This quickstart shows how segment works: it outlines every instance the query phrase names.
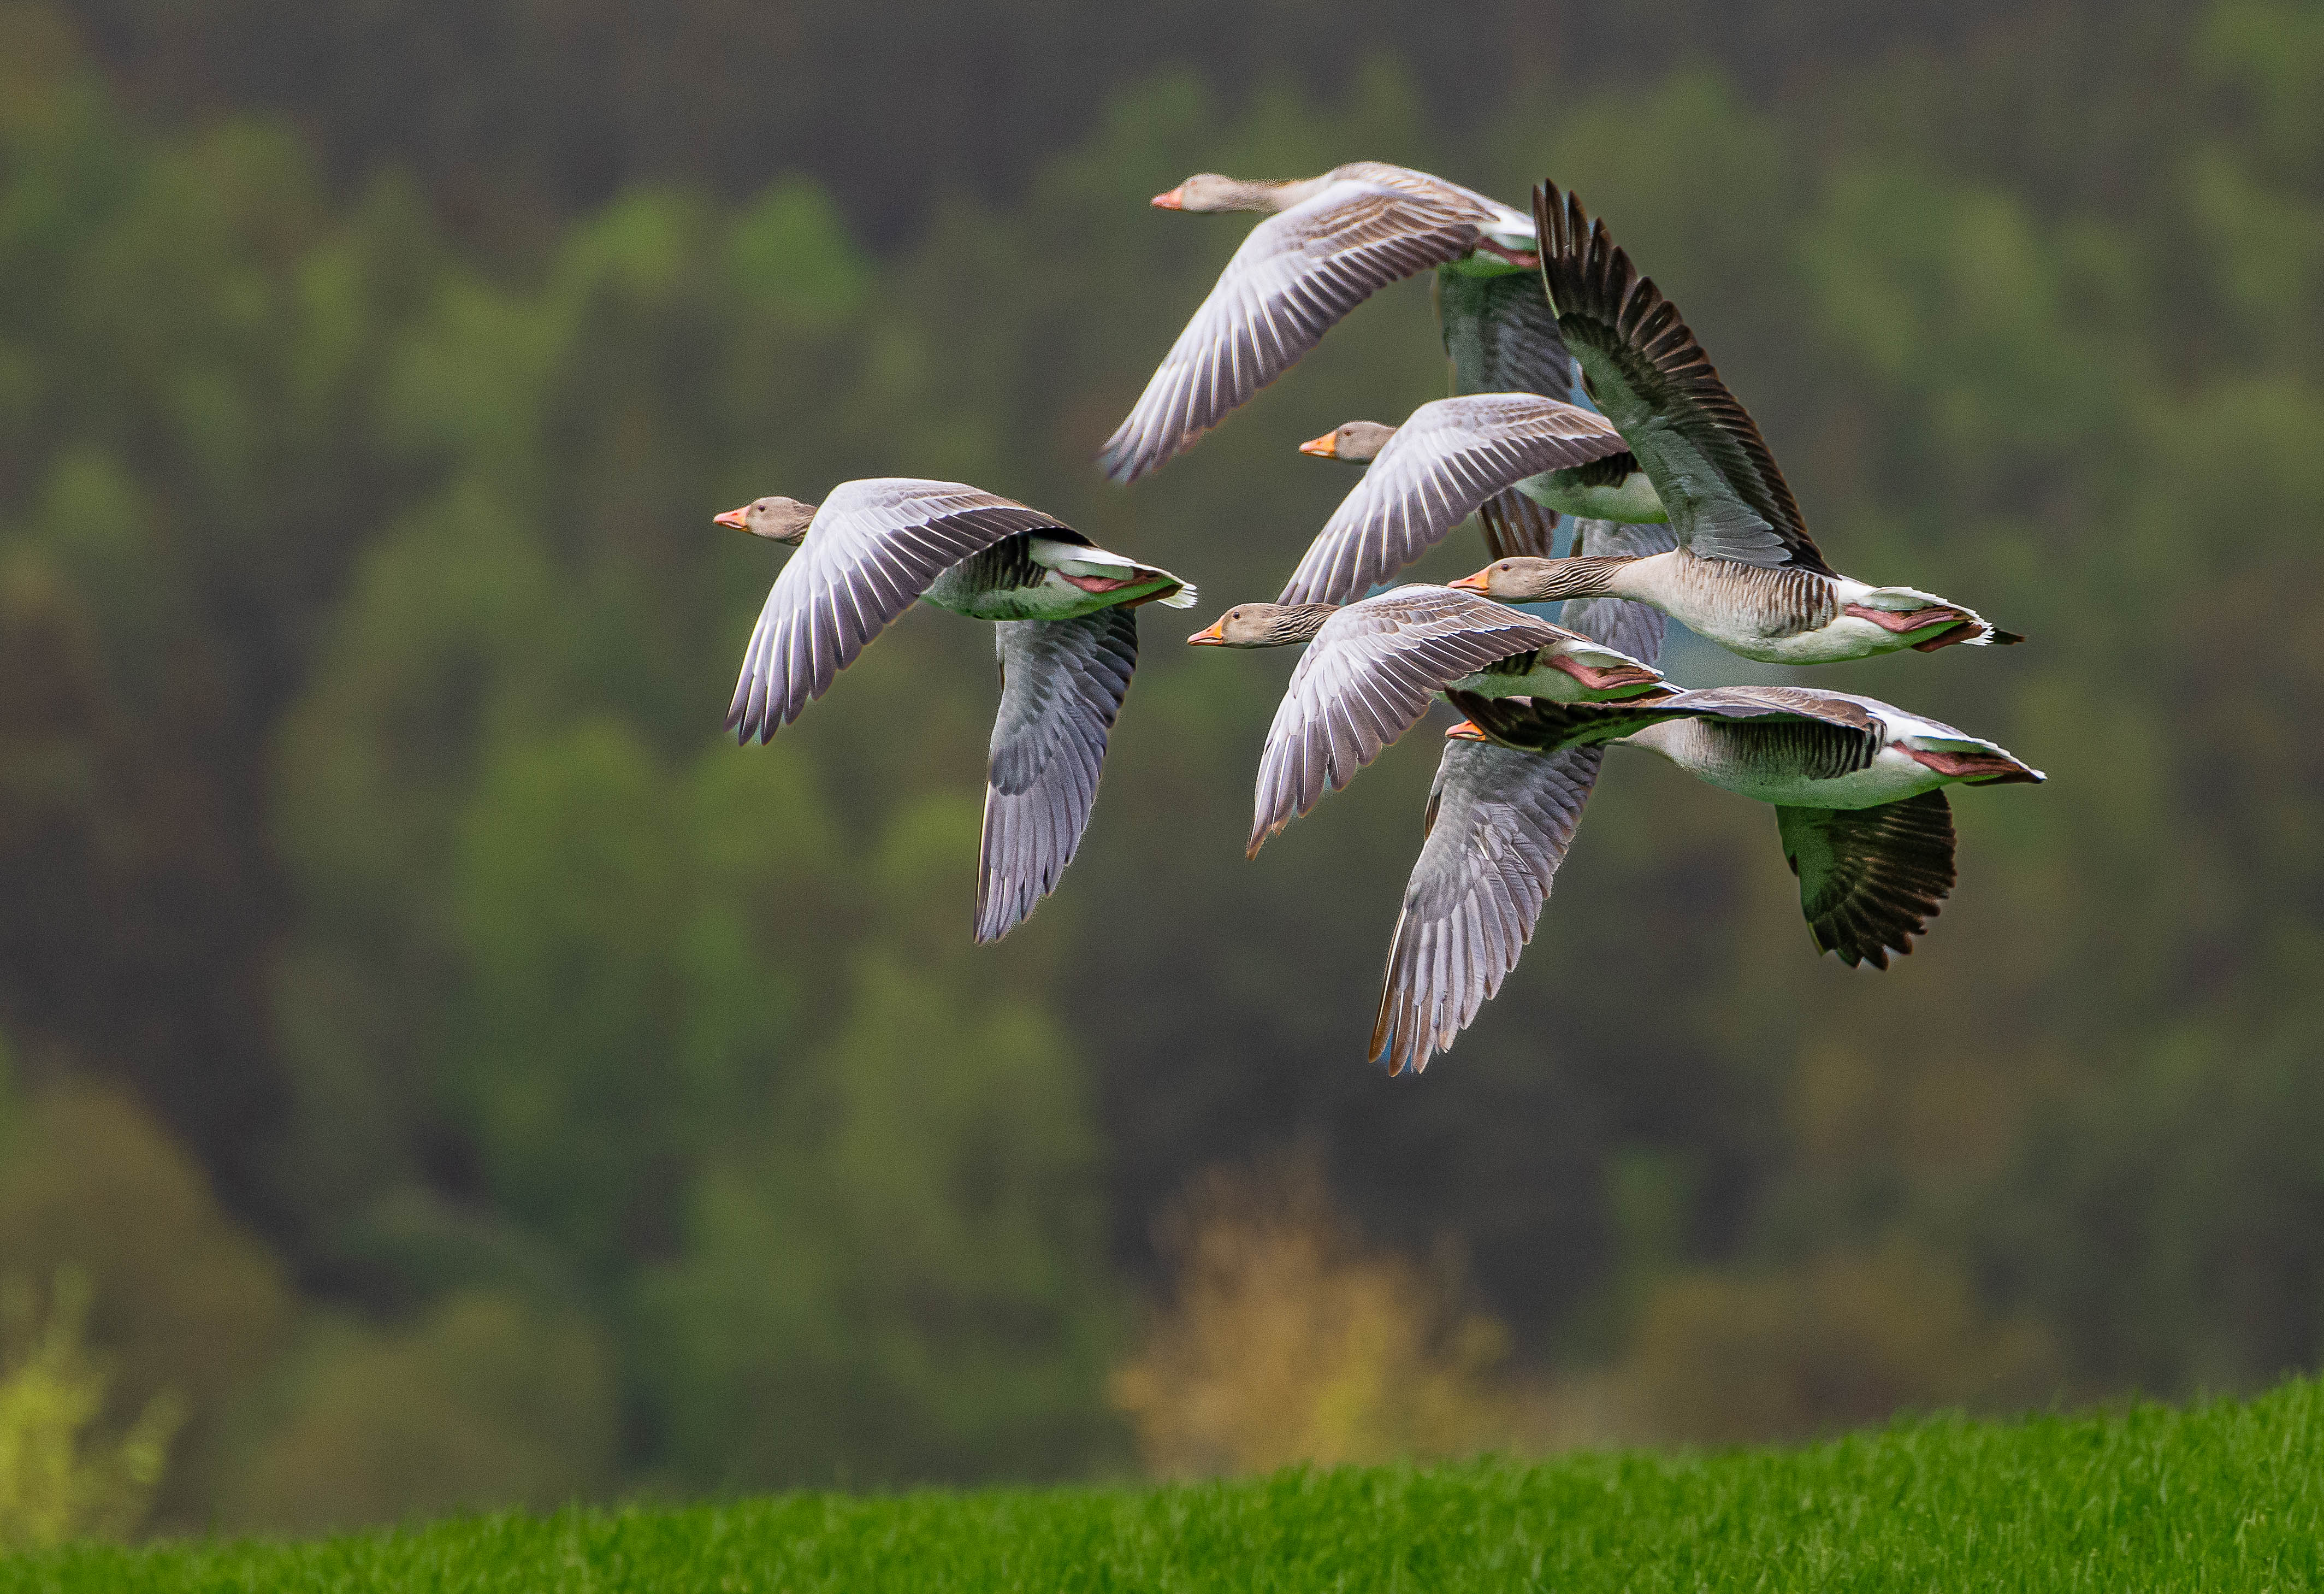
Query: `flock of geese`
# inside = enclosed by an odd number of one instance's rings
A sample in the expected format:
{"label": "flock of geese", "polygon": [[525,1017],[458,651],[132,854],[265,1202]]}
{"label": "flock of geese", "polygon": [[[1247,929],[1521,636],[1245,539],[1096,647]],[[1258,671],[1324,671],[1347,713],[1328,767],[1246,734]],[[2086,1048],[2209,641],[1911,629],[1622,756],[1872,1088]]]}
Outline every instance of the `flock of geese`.
{"label": "flock of geese", "polygon": [[[1515,966],[1542,909],[1609,743],[1645,748],[1711,784],[1771,805],[1815,944],[1853,966],[1908,952],[1954,883],[1954,835],[1944,786],[2040,781],[2043,776],[1995,743],[1865,696],[1792,685],[1677,689],[1655,669],[1668,617],[1745,658],[1794,666],[2022,640],[1965,607],[1914,587],[1869,585],[1829,566],[1762,437],[1674,307],[1569,193],[1540,184],[1529,217],[1428,173],[1361,161],[1302,181],[1250,182],[1203,173],[1152,201],[1164,209],[1263,213],[1100,457],[1109,476],[1125,484],[1167,462],[1297,360],[1356,305],[1385,285],[1431,269],[1455,394],[1419,407],[1397,428],[1354,420],[1301,448],[1367,467],[1273,602],[1236,604],[1189,640],[1199,646],[1305,648],[1260,755],[1250,852],[1413,727],[1440,694],[1468,717],[1448,733],[1390,953],[1370,1055],[1397,1074],[1448,1047]],[[715,521],[799,548],[775,582],[749,644],[727,723],[742,741],[770,739],[915,599],[994,625],[1002,686],[991,743],[975,919],[979,942],[1004,935],[1052,889],[1076,851],[1137,655],[1137,606],[1191,607],[1195,589],[1170,572],[1104,549],[1039,511],[960,483],[886,477],[843,484],[820,506],[768,496]],[[1490,562],[1462,581],[1376,589],[1475,514]],[[1556,624],[1514,605],[1568,599]],[[1575,522],[1569,555],[1554,554],[1561,515]]]}

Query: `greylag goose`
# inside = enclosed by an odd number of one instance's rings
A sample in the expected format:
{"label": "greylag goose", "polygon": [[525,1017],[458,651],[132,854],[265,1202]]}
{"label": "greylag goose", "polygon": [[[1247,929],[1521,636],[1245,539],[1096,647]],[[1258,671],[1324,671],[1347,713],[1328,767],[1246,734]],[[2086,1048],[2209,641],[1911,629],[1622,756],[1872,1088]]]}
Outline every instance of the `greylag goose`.
{"label": "greylag goose", "polygon": [[[1314,539],[1280,597],[1283,604],[1347,603],[1360,596],[1425,552],[1483,504],[1541,475],[1622,454],[1625,447],[1609,423],[1594,412],[1552,399],[1520,393],[1461,395],[1423,404],[1398,428],[1354,421],[1301,447],[1310,454],[1370,464],[1363,475]],[[1498,558],[1504,554],[1494,517],[1488,517],[1488,539]]]}
{"label": "greylag goose", "polygon": [[714,517],[716,522],[802,548],[776,578],[750,641],[726,723],[742,742],[768,740],[827,689],[837,673],[916,599],[994,624],[1003,690],[991,739],[980,856],[976,939],[985,943],[1005,935],[1050,891],[1074,854],[1093,801],[1109,736],[1137,663],[1135,606],[1151,601],[1179,608],[1195,602],[1195,590],[1169,573],[1099,548],[1048,515],[969,485],[939,481],[887,478],[844,483],[819,507],[774,495]]}
{"label": "greylag goose", "polygon": [[1308,643],[1276,714],[1261,755],[1250,853],[1255,856],[1265,840],[1345,782],[1420,719],[1437,694],[1456,686],[1479,695],[1536,696],[1558,703],[1609,703],[1671,690],[1652,667],[1536,617],[1440,586],[1406,585],[1344,607],[1325,604],[1237,605],[1188,640],[1194,644],[1250,649]]}
{"label": "greylag goose", "polygon": [[1798,507],[1756,425],[1724,384],[1680,315],[1573,198],[1545,183],[1536,189],[1536,210],[1545,280],[1564,343],[1574,353],[1589,396],[1624,438],[1669,515],[1677,547],[1647,559],[1506,557],[1454,584],[1510,603],[1604,594],[1648,604],[1745,658],[1793,665],[1840,661],[1909,648],[1927,651],[1955,644],[2015,643],[2023,638],[1991,625],[1975,612],[1916,588],[1872,586],[1832,571],[1808,532]]}
{"label": "greylag goose", "polygon": [[2045,777],[1992,742],[1857,695],[1785,686],[1746,686],[1683,692],[1646,704],[1601,709],[1584,705],[1522,704],[1459,692],[1448,695],[1480,734],[1513,749],[1549,751],[1575,745],[1576,735],[1596,736],[1617,720],[1630,727],[1615,744],[1644,746],[1706,782],[1775,806],[1780,841],[1800,884],[1803,908],[1818,950],[1834,952],[1849,966],[1887,967],[1889,953],[1907,954],[1954,884],[1953,833],[1943,786],[2041,782]]}
{"label": "greylag goose", "polygon": [[[1509,536],[1505,529],[1513,502],[1536,506],[1533,511],[1627,523],[1659,523],[1668,520],[1657,496],[1619,434],[1597,412],[1527,394],[1466,394],[1422,405],[1399,428],[1367,420],[1351,421],[1299,446],[1305,455],[1373,466],[1368,477],[1396,467],[1367,508],[1372,513],[1421,518],[1431,527],[1433,543],[1475,509],[1493,559],[1551,551],[1547,539]],[[1459,482],[1458,511],[1445,499],[1449,475]],[[1421,448],[1429,475],[1425,476],[1408,456]],[[1536,540],[1538,548],[1515,545]]]}
{"label": "greylag goose", "polygon": [[[1109,477],[1126,483],[1166,462],[1296,362],[1340,318],[1379,289],[1434,266],[1438,313],[1457,392],[1527,392],[1559,400],[1572,397],[1572,364],[1561,344],[1538,277],[1531,217],[1471,190],[1417,170],[1379,162],[1354,162],[1309,180],[1266,183],[1199,173],[1152,201],[1157,207],[1190,212],[1250,211],[1267,214],[1245,240],[1100,456]],[[1547,552],[1554,520],[1514,495],[1498,507],[1507,552]]]}
{"label": "greylag goose", "polygon": [[[1423,845],[1406,886],[1389,951],[1369,1055],[1394,1074],[1424,1069],[1434,1051],[1448,1048],[1515,968],[1545,903],[1599,772],[1604,747],[1577,742],[1545,753],[1506,747],[1472,734],[1447,739],[1426,806]],[[1651,665],[1658,660],[1667,621],[1645,605],[1602,598],[1566,604],[1560,620],[1572,631]],[[1650,553],[1670,546],[1666,527],[1582,521],[1576,547],[1591,553]]]}

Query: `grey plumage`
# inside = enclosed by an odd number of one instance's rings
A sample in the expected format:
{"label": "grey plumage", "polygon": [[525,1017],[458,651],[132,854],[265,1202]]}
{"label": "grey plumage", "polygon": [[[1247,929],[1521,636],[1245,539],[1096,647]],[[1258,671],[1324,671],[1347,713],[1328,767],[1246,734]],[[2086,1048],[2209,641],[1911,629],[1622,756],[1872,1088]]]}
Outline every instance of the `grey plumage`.
{"label": "grey plumage", "polygon": [[1497,211],[1479,196],[1422,174],[1371,162],[1339,168],[1321,191],[1262,221],[1252,229],[1099,457],[1109,477],[1125,483],[1163,464],[1307,352],[1335,322],[1381,287],[1469,253]]}
{"label": "grey plumage", "polygon": [[1447,742],[1427,806],[1425,842],[1407,885],[1390,950],[1370,1055],[1394,1073],[1424,1069],[1434,1052],[1449,1047],[1517,963],[1548,895],[1598,772],[1602,749],[1586,746],[1544,756],[1472,741]]}
{"label": "grey plumage", "polygon": [[[1600,771],[1602,746],[1571,746],[1545,754],[1465,740],[1447,740],[1430,796],[1425,827],[1426,839],[1410,876],[1391,944],[1370,1055],[1394,1073],[1424,1069],[1434,1052],[1448,1048],[1516,965],[1536,926]],[[1648,605],[1602,597],[1567,604],[1559,619],[1565,629],[1653,665],[1658,660],[1668,622]],[[1597,554],[1647,554],[1673,546],[1668,525],[1577,521],[1576,550]]]}
{"label": "grey plumage", "polygon": [[[1312,542],[1283,592],[1280,603],[1351,603],[1425,552],[1491,498],[1507,493],[1521,479],[1621,450],[1621,439],[1601,416],[1559,401],[1517,392],[1461,395],[1422,405],[1397,428]],[[1528,537],[1539,535],[1538,522],[1530,517],[1517,523]]]}
{"label": "grey plumage", "polygon": [[1326,622],[1301,658],[1269,729],[1259,774],[1250,852],[1296,817],[1311,810],[1327,788],[1335,790],[1419,720],[1443,686],[1508,657],[1571,640],[1559,626],[1471,594],[1439,586],[1404,586],[1342,609]]}
{"label": "grey plumage", "polygon": [[1890,953],[1907,954],[1955,883],[1955,834],[1944,792],[1936,790],[1868,809],[1835,810],[1777,806],[1779,834],[1787,861],[1800,883],[1803,910],[1819,951],[1833,951],[1850,967],[1867,962],[1885,971]]}
{"label": "grey plumage", "polygon": [[986,943],[1007,934],[1052,889],[1074,855],[1092,808],[1112,726],[1136,667],[1138,649],[1135,613],[1114,606],[1070,620],[1003,622],[996,625],[996,649],[1002,681],[1001,703],[994,723],[981,844],[976,939]]}
{"label": "grey plumage", "polygon": [[[1657,664],[1667,633],[1667,617],[1651,605],[1609,597],[1571,600],[1563,605],[1558,621],[1563,627],[1651,665]],[[1665,552],[1675,547],[1675,536],[1667,523],[1624,523],[1598,520],[1578,520],[1573,553],[1587,557],[1613,556],[1640,557]]]}
{"label": "grey plumage", "polygon": [[1076,536],[1047,514],[964,484],[905,478],[878,478],[844,484],[818,509],[799,548],[777,576],[752,636],[726,722],[741,742],[768,740],[823,693],[870,640],[921,595],[944,570],[1007,538],[1033,530]]}
{"label": "grey plumage", "polygon": [[1565,346],[1580,366],[1589,395],[1628,442],[1666,510],[1680,546],[1701,557],[1764,567],[1788,565],[1832,575],[1806,529],[1796,502],[1755,422],[1729,392],[1677,310],[1570,195],[1545,182],[1535,190],[1535,213],[1545,281]]}
{"label": "grey plumage", "polygon": [[1572,403],[1576,400],[1574,364],[1563,341],[1538,270],[1477,273],[1471,271],[1439,268],[1435,281],[1436,302],[1443,344],[1452,368],[1452,391],[1457,394],[1526,392]]}

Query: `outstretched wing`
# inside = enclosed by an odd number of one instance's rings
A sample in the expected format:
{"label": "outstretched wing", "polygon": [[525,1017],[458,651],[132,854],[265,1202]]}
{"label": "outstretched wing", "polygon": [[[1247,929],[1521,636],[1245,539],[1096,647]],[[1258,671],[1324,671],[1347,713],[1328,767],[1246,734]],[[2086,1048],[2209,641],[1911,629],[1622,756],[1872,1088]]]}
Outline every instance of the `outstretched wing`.
{"label": "outstretched wing", "polygon": [[768,740],[827,689],[838,671],[951,565],[1014,534],[1033,530],[1074,533],[1038,511],[963,484],[887,477],[848,483],[836,489],[816,512],[803,542],[774,583],[750,640],[726,723],[742,742]]}
{"label": "outstretched wing", "polygon": [[1390,1074],[1424,1069],[1434,1051],[1448,1048],[1516,964],[1540,914],[1598,773],[1602,749],[1576,747],[1547,757],[1468,740],[1448,741],[1429,801],[1425,842],[1410,878],[1390,951],[1370,1055],[1386,1060]]}
{"label": "outstretched wing", "polygon": [[1163,464],[1307,352],[1334,323],[1379,288],[1471,252],[1489,213],[1451,191],[1434,193],[1342,178],[1301,203],[1258,224],[1241,245],[1099,457],[1109,477],[1125,483]]}
{"label": "outstretched wing", "polygon": [[1679,542],[1699,555],[1763,567],[1793,566],[1831,574],[1807,530],[1795,501],[1756,424],[1729,392],[1680,315],[1571,196],[1545,182],[1535,190],[1536,224],[1545,280],[1564,343],[1579,363],[1590,397],[1621,432],[1660,497]]}
{"label": "outstretched wing", "polygon": [[[1667,620],[1662,612],[1648,605],[1610,597],[1569,600],[1559,613],[1559,622],[1567,629],[1650,665],[1656,664],[1666,636]],[[1667,523],[1625,523],[1597,520],[1578,520],[1574,553],[1578,555],[1645,557],[1671,550],[1676,543]]]}
{"label": "outstretched wing", "polygon": [[1906,955],[1955,883],[1955,834],[1945,794],[1933,790],[1879,806],[1851,811],[1777,806],[1778,831],[1787,860],[1799,880],[1803,909],[1819,951],[1833,951],[1850,967],[1868,962],[1885,971],[1890,952]]}
{"label": "outstretched wing", "polygon": [[1504,658],[1541,648],[1567,636],[1560,628],[1514,609],[1444,587],[1414,586],[1397,589],[1342,610],[1323,625],[1298,663],[1268,732],[1259,774],[1250,853],[1294,818],[1309,811],[1327,788],[1337,789],[1421,718],[1436,693],[1448,684]]}
{"label": "outstretched wing", "polygon": [[1466,269],[1440,270],[1435,281],[1438,315],[1444,346],[1452,367],[1452,390],[1455,394],[1526,392],[1566,401],[1574,401],[1575,375],[1572,359],[1562,340],[1539,272],[1526,270],[1480,274]]}
{"label": "outstretched wing", "polygon": [[1312,543],[1280,597],[1280,603],[1351,603],[1418,557],[1490,498],[1528,476],[1609,456],[1625,447],[1618,435],[1600,415],[1560,401],[1521,392],[1447,398],[1421,406],[1398,428]]}
{"label": "outstretched wing", "polygon": [[1112,725],[1134,673],[1138,649],[1135,611],[1117,605],[1070,620],[1001,622],[995,627],[1003,691],[993,730],[981,847],[976,938],[981,943],[996,940],[1016,926],[1053,888],[1074,855],[1093,806]]}

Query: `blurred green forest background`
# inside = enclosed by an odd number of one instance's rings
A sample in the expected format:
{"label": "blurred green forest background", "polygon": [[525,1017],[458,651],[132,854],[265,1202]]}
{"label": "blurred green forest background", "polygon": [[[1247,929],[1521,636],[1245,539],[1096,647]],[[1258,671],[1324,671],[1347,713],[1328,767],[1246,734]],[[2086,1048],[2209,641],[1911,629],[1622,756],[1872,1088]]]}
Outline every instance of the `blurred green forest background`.
{"label": "blurred green forest background", "polygon": [[[2250,1388],[2324,1360],[2324,8],[2291,0],[1868,7],[1826,0],[1399,6],[1379,0],[733,4],[729,0],[9,0],[0,36],[0,1276],[85,1313],[95,1442],[169,1446],[151,1526],[312,1529],[484,1503],[1191,1469],[1391,1450],[1789,1435],[1921,1408]],[[1385,1080],[1361,1055],[1435,752],[1419,735],[1248,864],[1240,854],[1256,751],[1290,658],[1191,654],[1156,611],[1083,855],[1053,900],[998,949],[969,944],[991,644],[980,627],[911,614],[774,746],[741,751],[718,733],[741,646],[780,553],[707,524],[730,503],[879,474],[963,478],[1023,499],[1201,583],[1205,607],[1269,594],[1352,478],[1295,453],[1297,440],[1445,391],[1425,284],[1387,290],[1195,451],[1126,493],[1090,463],[1247,225],[1153,212],[1145,198],[1196,170],[1291,177],[1361,157],[1416,164],[1519,204],[1544,174],[1573,187],[1687,311],[1845,569],[1960,595],[2034,644],[1877,660],[1819,674],[2002,740],[2052,779],[1960,799],[1961,886],[1916,954],[1882,975],[1814,958],[1765,810],[1618,752],[1525,963],[1461,1046],[1419,1079]],[[1741,673],[1679,645],[1681,677]],[[1479,562],[1464,531],[1423,573]]]}

